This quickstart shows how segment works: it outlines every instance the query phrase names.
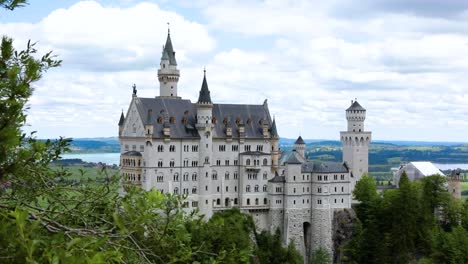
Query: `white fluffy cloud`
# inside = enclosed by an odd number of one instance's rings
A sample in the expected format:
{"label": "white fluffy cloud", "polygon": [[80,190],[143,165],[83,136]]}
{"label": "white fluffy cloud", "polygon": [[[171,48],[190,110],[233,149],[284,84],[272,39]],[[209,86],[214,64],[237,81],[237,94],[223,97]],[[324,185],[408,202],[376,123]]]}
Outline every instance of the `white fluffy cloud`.
{"label": "white fluffy cloud", "polygon": [[166,38],[167,22],[171,22],[171,34],[181,72],[179,92],[182,97],[195,100],[201,84],[202,69],[206,64],[208,81],[213,100],[217,102],[260,104],[267,98],[272,113],[276,116],[281,136],[296,137],[337,139],[339,130],[345,129],[344,110],[355,97],[368,109],[367,127],[373,131],[376,139],[467,141],[468,117],[468,74],[468,30],[468,6],[454,4],[441,11],[437,1],[408,5],[385,0],[373,1],[301,1],[268,0],[264,1],[219,1],[183,3],[183,12],[157,4],[126,0],[123,7],[102,5],[94,1],[82,1],[66,9],[55,10],[37,23],[20,23],[0,24],[0,30],[14,37],[20,47],[30,38],[38,41],[42,50],[54,50],[64,61],[63,68],[51,70],[39,84],[32,99],[29,122],[43,137],[70,136],[110,136],[116,134],[116,124],[121,109],[128,107],[132,83],[137,83],[139,96],[153,97],[159,92],[155,69],[159,62],[161,47]]}

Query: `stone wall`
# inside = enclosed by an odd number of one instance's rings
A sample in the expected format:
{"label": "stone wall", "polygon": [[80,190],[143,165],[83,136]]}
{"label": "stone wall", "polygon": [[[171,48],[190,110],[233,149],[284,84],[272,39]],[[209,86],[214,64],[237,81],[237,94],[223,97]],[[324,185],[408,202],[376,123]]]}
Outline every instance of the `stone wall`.
{"label": "stone wall", "polygon": [[333,232],[333,253],[334,251],[333,259],[333,263],[341,263],[342,257],[343,257],[343,253],[341,249],[348,244],[352,237],[354,229],[354,225],[357,220],[357,216],[353,209],[350,208],[348,209],[335,210],[333,218],[333,224],[332,228]]}

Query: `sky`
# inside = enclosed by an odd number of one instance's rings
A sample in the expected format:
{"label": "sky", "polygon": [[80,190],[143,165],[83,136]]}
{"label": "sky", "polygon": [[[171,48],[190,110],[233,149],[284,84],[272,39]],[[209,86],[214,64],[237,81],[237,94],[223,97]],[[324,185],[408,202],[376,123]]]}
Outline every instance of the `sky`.
{"label": "sky", "polygon": [[159,93],[157,74],[163,45],[167,36],[168,22],[181,76],[178,87],[179,97],[196,102],[206,66],[208,84],[214,103],[262,104],[267,98],[271,115],[275,116],[280,136],[288,138],[339,139],[339,132],[346,129],[345,110],[355,98],[367,109],[366,130],[372,131],[374,140],[404,140],[468,142],[468,1],[412,0],[362,0],[298,1],[276,0],[254,1],[213,0],[201,1],[177,0],[147,1],[125,0],[82,1],[70,0],[30,1],[28,6],[12,11],[0,10],[0,34],[13,37],[16,49],[24,49],[29,38],[36,43],[40,54],[50,51],[63,61],[62,67],[49,70],[34,86],[34,93],[28,104],[26,132],[36,131],[39,138],[72,137],[76,138],[117,136],[120,113],[128,109],[134,82],[140,97],[156,97]]}

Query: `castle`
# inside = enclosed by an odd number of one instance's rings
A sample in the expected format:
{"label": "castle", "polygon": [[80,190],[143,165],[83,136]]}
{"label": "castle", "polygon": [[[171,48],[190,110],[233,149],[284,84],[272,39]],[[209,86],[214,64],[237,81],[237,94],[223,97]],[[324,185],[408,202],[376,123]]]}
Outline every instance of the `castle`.
{"label": "castle", "polygon": [[165,193],[186,194],[187,199],[184,205],[188,210],[197,209],[208,218],[215,212],[235,207],[252,215],[259,229],[274,231],[279,228],[283,236],[283,243],[293,241],[299,250],[307,259],[313,251],[321,247],[333,252],[332,221],[335,212],[352,206],[352,191],[356,182],[368,169],[368,148],[372,134],[364,130],[366,110],[355,100],[346,111],[348,129],[340,134],[343,147],[343,163],[315,163],[305,160],[305,142],[299,137],[290,153],[282,153],[279,148],[279,136],[275,121],[270,114],[267,101],[257,105],[233,104],[217,104],[212,101],[205,71],[197,103],[178,97],[178,81],[180,76],[169,31],[157,74],[160,85],[159,95],[154,98],[140,98],[134,86],[132,99],[126,115],[122,113],[119,123],[119,138],[121,146],[121,172],[125,180],[123,184],[133,184],[145,189],[156,189]]}

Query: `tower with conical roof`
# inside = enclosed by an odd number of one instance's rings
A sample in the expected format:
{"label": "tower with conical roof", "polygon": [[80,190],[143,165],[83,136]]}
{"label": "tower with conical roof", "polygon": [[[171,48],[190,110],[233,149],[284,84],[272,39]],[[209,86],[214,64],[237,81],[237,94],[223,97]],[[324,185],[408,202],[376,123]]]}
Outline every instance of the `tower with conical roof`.
{"label": "tower with conical roof", "polygon": [[302,156],[305,160],[305,146],[306,146],[304,141],[300,135],[297,140],[296,140],[294,144],[294,148],[298,154]]}
{"label": "tower with conical roof", "polygon": [[351,101],[351,106],[346,111],[347,127],[347,131],[340,132],[341,141],[343,148],[343,160],[351,170],[351,190],[353,190],[356,183],[362,176],[363,174],[368,173],[368,151],[371,140],[371,132],[364,130],[364,123],[366,116],[366,109],[361,106],[356,100],[353,101]]}
{"label": "tower with conical roof", "polygon": [[199,182],[199,197],[201,201],[208,201],[210,202],[200,203],[199,206],[200,212],[210,218],[212,211],[213,206],[211,202],[212,198],[212,193],[216,190],[212,183],[212,172],[211,168],[212,156],[213,135],[212,112],[213,106],[206,78],[206,70],[204,70],[204,76],[197,103],[196,104],[196,127],[200,136],[199,164],[201,164],[200,173],[201,176]]}
{"label": "tower with conical roof", "polygon": [[279,135],[277,131],[276,122],[274,117],[273,119],[270,131],[271,141],[271,148],[272,170],[273,172],[277,172],[279,165]]}
{"label": "tower with conical roof", "polygon": [[174,52],[170,35],[170,31],[168,29],[168,33],[166,43],[163,47],[161,60],[160,65],[160,69],[158,69],[158,78],[160,85],[160,90],[159,97],[175,98],[179,98],[177,95],[177,86],[180,75],[180,73],[177,67],[177,63],[175,57],[175,52]]}

